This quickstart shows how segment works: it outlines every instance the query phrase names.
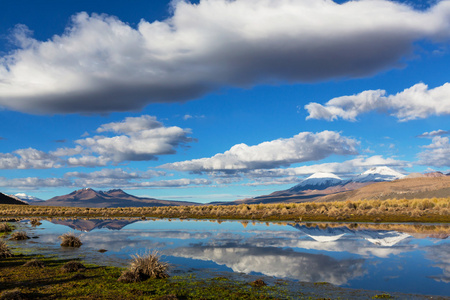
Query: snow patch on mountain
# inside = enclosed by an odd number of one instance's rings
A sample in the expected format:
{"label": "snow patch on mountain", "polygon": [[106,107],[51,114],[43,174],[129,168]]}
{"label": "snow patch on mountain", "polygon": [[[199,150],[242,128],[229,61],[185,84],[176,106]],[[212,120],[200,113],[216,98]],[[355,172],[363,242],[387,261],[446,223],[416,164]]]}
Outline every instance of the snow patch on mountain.
{"label": "snow patch on mountain", "polygon": [[15,193],[17,194],[13,195],[12,196],[28,203],[32,202],[43,201],[43,200],[33,196],[25,194],[26,193]]}
{"label": "snow patch on mountain", "polygon": [[309,189],[325,189],[331,186],[334,186],[342,183],[343,181],[340,177],[332,173],[314,173],[314,174],[305,179],[300,183],[289,190],[290,192],[295,191]]}
{"label": "snow patch on mountain", "polygon": [[388,167],[384,166],[381,167],[374,167],[358,175],[352,179],[350,180],[353,182],[374,182],[387,181],[391,181],[403,178],[406,176]]}

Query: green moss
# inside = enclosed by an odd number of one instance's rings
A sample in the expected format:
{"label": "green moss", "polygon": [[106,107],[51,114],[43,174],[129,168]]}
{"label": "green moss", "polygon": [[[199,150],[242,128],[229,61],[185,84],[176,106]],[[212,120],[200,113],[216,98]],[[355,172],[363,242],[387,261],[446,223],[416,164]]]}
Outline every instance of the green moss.
{"label": "green moss", "polygon": [[[168,295],[183,299],[268,299],[285,298],[286,292],[282,288],[262,287],[255,290],[245,282],[235,281],[222,277],[207,279],[198,279],[194,276],[176,276],[166,279],[156,279],[135,283],[122,283],[117,281],[123,270],[123,268],[99,266],[85,264],[86,270],[76,273],[62,272],[61,267],[69,261],[55,258],[44,257],[36,255],[23,255],[19,254],[14,257],[1,260],[0,265],[1,271],[0,282],[4,290],[19,290],[25,297],[34,298],[60,299],[155,299]],[[28,267],[22,266],[29,260],[38,259],[43,262],[45,268]]]}

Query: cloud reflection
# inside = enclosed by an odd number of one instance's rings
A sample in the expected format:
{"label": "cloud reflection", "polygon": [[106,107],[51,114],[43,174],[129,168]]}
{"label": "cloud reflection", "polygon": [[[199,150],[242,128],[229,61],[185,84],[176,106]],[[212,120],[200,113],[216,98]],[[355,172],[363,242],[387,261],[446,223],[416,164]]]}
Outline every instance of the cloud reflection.
{"label": "cloud reflection", "polygon": [[294,279],[302,281],[313,282],[323,281],[339,285],[345,284],[351,279],[364,275],[366,271],[363,267],[364,259],[346,259],[338,260],[327,255],[298,252],[288,249],[283,249],[272,247],[256,247],[248,245],[244,246],[240,245],[232,245],[216,247],[212,246],[193,245],[195,246],[178,248],[170,251],[170,255],[207,261],[212,261],[218,264],[227,266],[236,272],[250,273],[255,272],[270,276]]}

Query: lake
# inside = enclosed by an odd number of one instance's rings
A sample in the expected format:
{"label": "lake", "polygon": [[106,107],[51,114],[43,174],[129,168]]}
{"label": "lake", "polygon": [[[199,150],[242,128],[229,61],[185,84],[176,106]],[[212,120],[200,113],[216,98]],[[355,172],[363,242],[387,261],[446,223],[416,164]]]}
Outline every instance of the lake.
{"label": "lake", "polygon": [[[32,253],[53,254],[63,257],[79,257],[88,262],[107,265],[126,266],[132,255],[146,253],[156,248],[164,260],[172,265],[171,272],[195,272],[204,276],[215,276],[219,273],[233,274],[233,276],[260,276],[268,280],[272,278],[311,282],[328,282],[341,287],[397,292],[450,296],[450,225],[361,224],[289,223],[266,222],[153,219],[149,220],[131,219],[108,220],[104,219],[73,220],[50,219],[41,221],[41,225],[34,227],[25,219],[20,224],[30,237],[39,237],[23,241],[8,241],[12,247],[31,248]],[[75,232],[84,243],[80,249],[64,249],[59,246],[58,236],[67,232]],[[107,249],[106,253],[98,253],[98,249]]]}

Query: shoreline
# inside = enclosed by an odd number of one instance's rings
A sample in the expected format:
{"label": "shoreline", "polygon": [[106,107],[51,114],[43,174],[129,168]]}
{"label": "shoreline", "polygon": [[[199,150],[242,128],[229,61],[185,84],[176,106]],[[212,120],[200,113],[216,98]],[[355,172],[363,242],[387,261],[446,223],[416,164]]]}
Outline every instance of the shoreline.
{"label": "shoreline", "polygon": [[0,218],[17,217],[71,217],[84,218],[102,217],[117,218],[123,217],[156,218],[199,219],[232,220],[283,221],[300,222],[363,222],[386,223],[450,223],[450,198],[433,198],[429,199],[411,199],[366,200],[350,201],[261,204],[179,206],[131,207],[105,208],[69,207],[55,206],[11,205],[0,205]]}

